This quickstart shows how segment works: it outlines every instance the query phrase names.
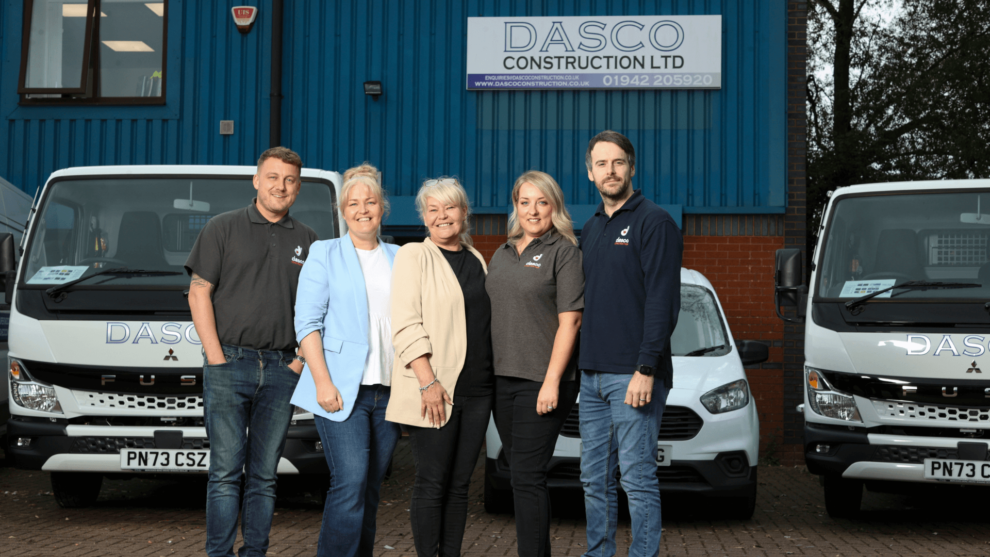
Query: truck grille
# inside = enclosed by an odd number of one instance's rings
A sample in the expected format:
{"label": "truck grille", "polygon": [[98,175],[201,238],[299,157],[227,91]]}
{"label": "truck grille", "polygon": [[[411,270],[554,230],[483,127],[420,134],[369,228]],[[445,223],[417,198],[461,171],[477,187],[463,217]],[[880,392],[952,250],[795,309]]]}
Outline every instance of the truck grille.
{"label": "truck grille", "polygon": [[990,408],[957,407],[953,406],[924,404],[879,400],[872,400],[873,405],[880,417],[894,418],[916,422],[963,422],[990,425]]}
{"label": "truck grille", "polygon": [[876,449],[872,460],[878,462],[882,462],[918,464],[923,463],[925,458],[957,459],[957,449],[953,448],[914,447],[906,446],[881,446]]}
{"label": "truck grille", "polygon": [[[74,453],[93,454],[119,454],[121,449],[130,448],[143,448],[152,449],[156,448],[154,437],[82,437],[75,440],[72,448]],[[183,439],[182,449],[210,449],[210,443],[208,439],[196,438],[192,439]]]}
{"label": "truck grille", "polygon": [[150,410],[165,410],[169,411],[182,410],[195,410],[204,408],[202,395],[164,396],[80,391],[72,391],[80,408],[103,408]]}
{"label": "truck grille", "polygon": [[[677,406],[666,406],[663,415],[658,440],[665,441],[679,441],[692,439],[697,435],[704,423],[701,417],[689,408]],[[580,438],[579,417],[579,404],[575,404],[571,412],[568,416],[560,432],[561,437]]]}

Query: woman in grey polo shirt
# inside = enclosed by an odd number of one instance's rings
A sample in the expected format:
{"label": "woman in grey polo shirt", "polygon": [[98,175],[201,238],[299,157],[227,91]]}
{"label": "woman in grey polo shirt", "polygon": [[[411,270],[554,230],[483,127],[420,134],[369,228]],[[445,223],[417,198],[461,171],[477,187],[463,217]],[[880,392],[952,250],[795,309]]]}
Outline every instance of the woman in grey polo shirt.
{"label": "woman in grey polo shirt", "polygon": [[496,380],[494,412],[495,421],[509,464],[515,507],[519,556],[550,556],[549,526],[551,513],[546,475],[556,438],[576,400],[579,390],[576,378],[576,348],[583,307],[584,278],[581,255],[560,187],[550,175],[537,171],[528,171],[517,179],[512,192],[513,212],[509,219],[508,242],[499,248],[493,256],[486,281],[492,309],[492,342]]}

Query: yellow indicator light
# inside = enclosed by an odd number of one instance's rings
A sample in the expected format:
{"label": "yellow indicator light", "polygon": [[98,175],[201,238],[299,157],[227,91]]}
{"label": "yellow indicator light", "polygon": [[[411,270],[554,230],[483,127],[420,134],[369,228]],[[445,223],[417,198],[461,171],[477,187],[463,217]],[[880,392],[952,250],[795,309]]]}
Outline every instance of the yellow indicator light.
{"label": "yellow indicator light", "polygon": [[820,383],[821,381],[816,371],[812,371],[808,373],[808,382],[812,389],[819,390],[821,387]]}
{"label": "yellow indicator light", "polygon": [[10,374],[14,379],[18,380],[22,380],[22,372],[19,363],[15,361],[11,361],[9,370]]}

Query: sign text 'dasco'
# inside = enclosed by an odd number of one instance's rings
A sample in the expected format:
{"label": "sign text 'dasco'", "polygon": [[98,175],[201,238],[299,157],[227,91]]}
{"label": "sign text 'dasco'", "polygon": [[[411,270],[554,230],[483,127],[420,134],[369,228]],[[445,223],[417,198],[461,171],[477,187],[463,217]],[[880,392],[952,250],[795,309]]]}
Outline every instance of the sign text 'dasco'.
{"label": "sign text 'dasco'", "polygon": [[721,16],[659,16],[573,17],[468,18],[467,85],[468,90],[601,89],[721,89]]}

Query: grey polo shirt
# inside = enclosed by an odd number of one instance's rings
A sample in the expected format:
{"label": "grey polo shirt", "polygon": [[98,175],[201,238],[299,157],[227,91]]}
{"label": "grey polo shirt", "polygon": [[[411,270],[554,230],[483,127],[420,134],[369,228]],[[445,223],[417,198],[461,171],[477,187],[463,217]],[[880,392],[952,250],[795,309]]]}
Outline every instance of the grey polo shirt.
{"label": "grey polo shirt", "polygon": [[[492,339],[495,374],[542,382],[545,378],[559,324],[558,313],[584,309],[584,279],[581,250],[552,230],[541,237],[531,241],[520,256],[514,246],[506,243],[497,250],[489,264],[486,285],[492,308]],[[576,373],[576,344],[575,351],[562,379],[573,380]]]}
{"label": "grey polo shirt", "polygon": [[261,215],[253,201],[248,207],[217,215],[210,219],[199,235],[185,264],[188,274],[195,273],[215,286],[213,303],[218,335],[221,343],[259,350],[292,350],[297,346],[293,320],[298,276],[311,246],[318,238],[312,229],[287,215],[274,224]]}

